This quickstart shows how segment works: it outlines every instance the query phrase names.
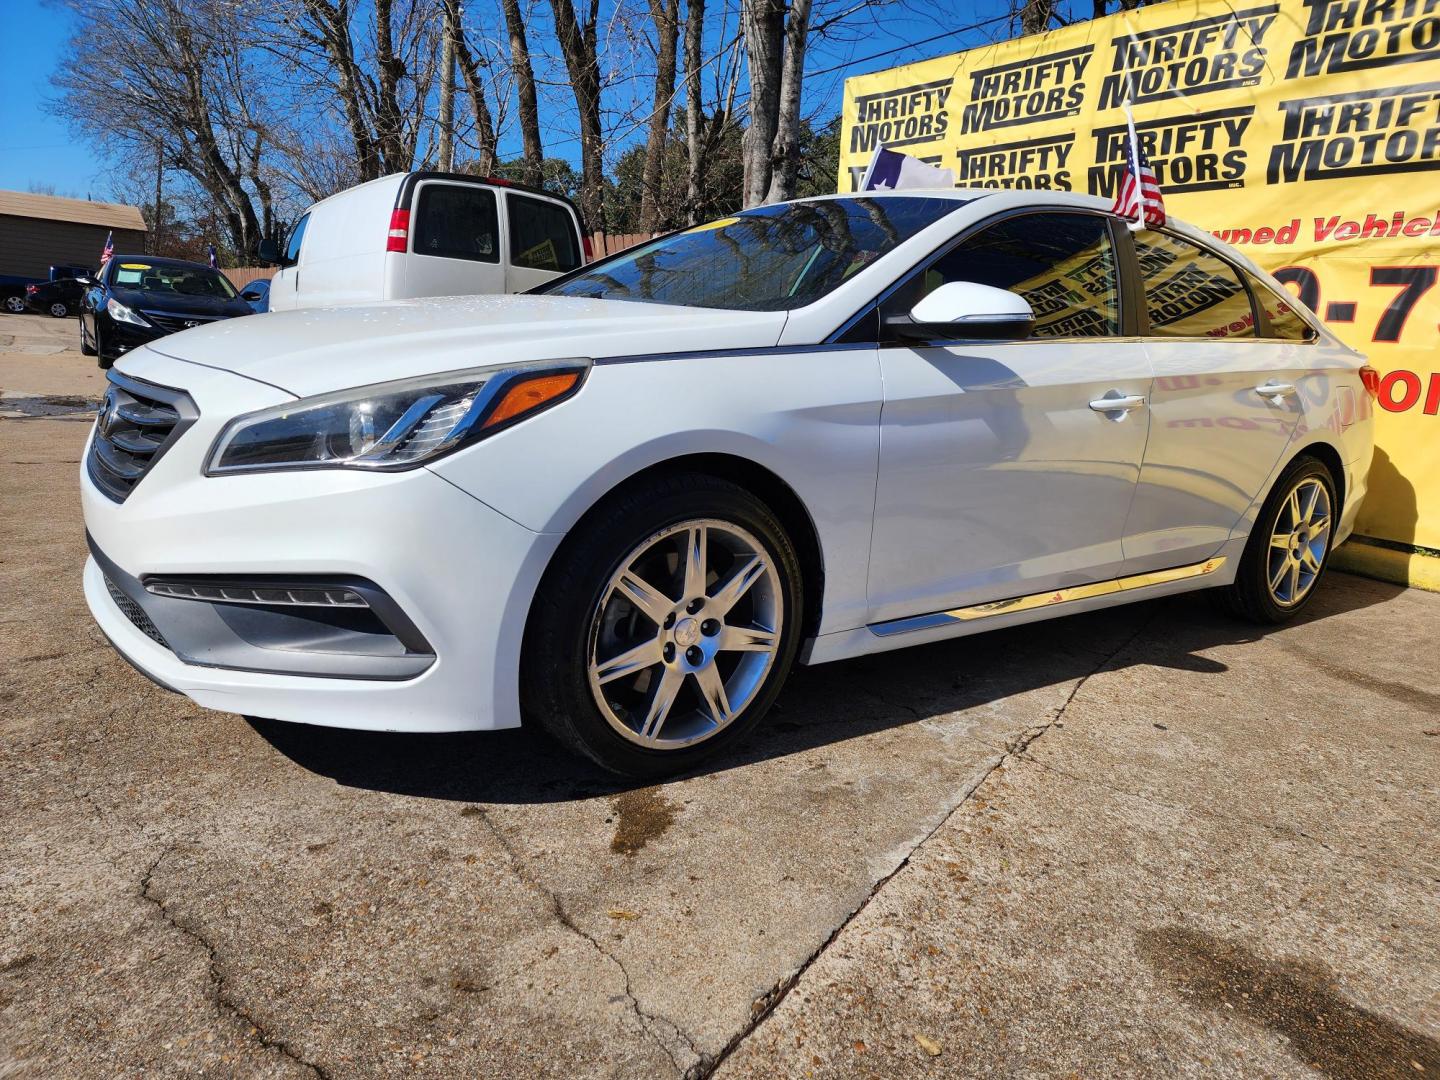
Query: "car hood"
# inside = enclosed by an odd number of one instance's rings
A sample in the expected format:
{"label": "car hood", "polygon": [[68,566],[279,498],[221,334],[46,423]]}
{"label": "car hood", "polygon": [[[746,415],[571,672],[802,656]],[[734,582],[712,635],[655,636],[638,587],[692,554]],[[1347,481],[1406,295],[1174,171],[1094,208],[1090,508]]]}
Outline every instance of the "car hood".
{"label": "car hood", "polygon": [[389,301],[371,305],[274,312],[188,331],[180,338],[163,339],[148,346],[169,356],[234,372],[303,397],[372,383],[493,364],[579,357],[597,358],[775,346],[787,320],[785,312],[742,312],[570,297],[519,295],[488,295]]}
{"label": "car hood", "polygon": [[171,293],[159,293],[119,288],[112,291],[118,301],[134,310],[155,312],[163,314],[212,316],[250,314],[249,304],[238,298],[232,299]]}

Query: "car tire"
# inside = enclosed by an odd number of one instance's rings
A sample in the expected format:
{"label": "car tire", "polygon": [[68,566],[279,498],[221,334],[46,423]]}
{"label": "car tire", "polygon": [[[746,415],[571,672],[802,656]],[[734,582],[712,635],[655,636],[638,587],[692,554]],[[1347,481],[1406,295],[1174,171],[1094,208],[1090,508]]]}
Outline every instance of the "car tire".
{"label": "car tire", "polygon": [[80,330],[80,350],[83,356],[97,356],[97,349],[91,344],[83,322],[82,320]]}
{"label": "car tire", "polygon": [[114,358],[106,356],[103,347],[103,341],[98,326],[96,327],[93,344],[98,367],[103,370],[109,369],[113,366]]}
{"label": "car tire", "polygon": [[69,308],[64,302],[56,301],[49,304],[46,310],[53,318],[66,318],[69,314]]}
{"label": "car tire", "polygon": [[6,311],[12,314],[23,314],[26,310],[26,304],[23,297],[16,295],[11,295],[4,298],[4,307]]}
{"label": "car tire", "polygon": [[[645,480],[604,501],[572,532],[547,571],[530,612],[520,665],[524,713],[565,747],[618,774],[646,781],[683,772],[744,737],[771,707],[793,663],[803,619],[803,582],[796,550],[781,521],[763,501],[730,481],[703,474],[676,474]],[[697,548],[704,560],[687,557]]]}
{"label": "car tire", "polygon": [[1242,556],[1235,583],[1211,594],[1226,612],[1257,624],[1280,624],[1294,618],[1312,601],[1329,563],[1338,510],[1335,479],[1325,462],[1303,454],[1286,467],[1261,509]]}

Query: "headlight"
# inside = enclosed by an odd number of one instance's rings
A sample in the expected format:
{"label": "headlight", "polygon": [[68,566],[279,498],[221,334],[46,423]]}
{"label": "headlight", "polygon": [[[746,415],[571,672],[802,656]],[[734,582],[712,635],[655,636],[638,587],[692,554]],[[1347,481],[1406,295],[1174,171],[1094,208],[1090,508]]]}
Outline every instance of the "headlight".
{"label": "headlight", "polygon": [[236,418],[221,432],[207,462],[206,475],[294,468],[352,468],[390,470],[413,468],[491,434],[575,394],[589,368],[588,360],[570,360],[521,367],[475,369],[365,387],[303,400]]}
{"label": "headlight", "polygon": [[150,323],[128,307],[112,297],[106,302],[106,309],[110,316],[117,321],[143,327],[149,327]]}

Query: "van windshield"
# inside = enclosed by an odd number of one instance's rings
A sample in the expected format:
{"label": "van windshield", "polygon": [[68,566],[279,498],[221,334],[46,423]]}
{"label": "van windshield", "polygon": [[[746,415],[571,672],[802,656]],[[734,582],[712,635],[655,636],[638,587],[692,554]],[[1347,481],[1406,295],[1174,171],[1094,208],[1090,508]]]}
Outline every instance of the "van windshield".
{"label": "van windshield", "polygon": [[552,295],[613,299],[735,310],[766,311],[792,310],[815,301],[907,239],[965,204],[963,200],[943,197],[889,196],[881,198],[852,197],[760,207],[650,242],[533,292]]}

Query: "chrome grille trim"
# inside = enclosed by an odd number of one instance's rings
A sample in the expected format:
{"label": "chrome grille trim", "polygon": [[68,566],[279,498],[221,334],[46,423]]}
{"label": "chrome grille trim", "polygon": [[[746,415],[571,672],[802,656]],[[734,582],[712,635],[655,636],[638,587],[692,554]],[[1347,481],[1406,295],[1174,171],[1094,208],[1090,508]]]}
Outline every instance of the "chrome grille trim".
{"label": "chrome grille trim", "polygon": [[123,502],[152,466],[199,416],[191,398],[183,390],[155,385],[112,370],[108,374],[109,386],[100,406],[87,460],[87,471],[93,483],[112,501]]}

